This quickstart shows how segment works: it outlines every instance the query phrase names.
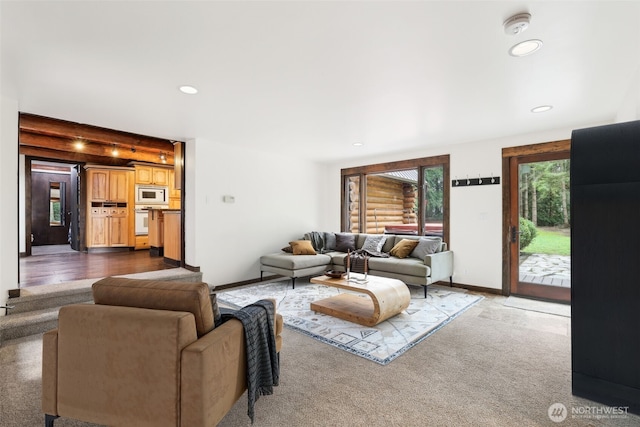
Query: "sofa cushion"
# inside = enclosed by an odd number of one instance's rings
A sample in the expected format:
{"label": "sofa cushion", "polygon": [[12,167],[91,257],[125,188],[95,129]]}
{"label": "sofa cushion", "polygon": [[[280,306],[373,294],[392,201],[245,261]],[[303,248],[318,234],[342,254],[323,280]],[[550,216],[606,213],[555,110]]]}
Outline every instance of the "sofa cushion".
{"label": "sofa cushion", "polygon": [[411,257],[417,258],[423,260],[427,255],[432,254],[438,252],[440,248],[443,240],[439,237],[428,237],[422,236],[419,240],[418,244],[411,253]]}
{"label": "sofa cushion", "polygon": [[161,310],[191,312],[195,318],[197,334],[200,337],[214,329],[214,316],[211,304],[209,286],[203,282],[186,282],[132,279],[108,277],[94,283],[92,287],[93,297],[95,304],[132,307]]}
{"label": "sofa cushion", "polygon": [[336,246],[336,234],[332,232],[325,232],[324,237],[325,245],[325,249],[326,251],[330,251],[335,250]]}
{"label": "sofa cushion", "polygon": [[340,252],[344,252],[353,251],[356,249],[356,235],[347,233],[336,233],[336,245],[335,250]]}
{"label": "sofa cushion", "polygon": [[389,254],[398,258],[406,258],[414,249],[418,245],[418,241],[414,239],[401,239],[391,250]]}
{"label": "sofa cushion", "polygon": [[380,252],[386,242],[387,236],[383,235],[367,235],[361,249],[371,252]]}
{"label": "sofa cushion", "polygon": [[326,265],[327,267],[331,262],[331,256],[323,254],[311,255],[296,255],[280,252],[282,253],[277,253],[265,255],[260,258],[260,263],[263,265],[275,267],[290,270],[296,270]]}
{"label": "sofa cushion", "polygon": [[292,248],[292,253],[295,255],[315,255],[317,254],[313,246],[311,241],[307,240],[299,240],[290,242],[289,243]]}
{"label": "sofa cushion", "polygon": [[369,270],[370,274],[376,275],[376,271],[380,271],[405,275],[411,276],[426,277],[430,276],[430,267],[419,260],[414,258],[407,258],[401,259],[393,257],[389,258],[370,257],[368,260]]}

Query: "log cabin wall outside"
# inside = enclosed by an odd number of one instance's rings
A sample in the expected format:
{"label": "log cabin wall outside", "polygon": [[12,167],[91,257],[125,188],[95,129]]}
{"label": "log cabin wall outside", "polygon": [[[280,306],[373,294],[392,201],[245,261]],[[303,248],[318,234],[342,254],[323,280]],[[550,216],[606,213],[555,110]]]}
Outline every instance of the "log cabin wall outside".
{"label": "log cabin wall outside", "polygon": [[[385,230],[385,226],[403,224],[417,224],[417,215],[415,211],[416,206],[417,190],[416,186],[393,178],[372,175],[367,177],[366,190],[366,233],[373,234],[382,234]],[[356,178],[348,183],[349,201],[349,216],[350,224],[349,231],[356,233],[360,231],[359,194],[359,186]]]}

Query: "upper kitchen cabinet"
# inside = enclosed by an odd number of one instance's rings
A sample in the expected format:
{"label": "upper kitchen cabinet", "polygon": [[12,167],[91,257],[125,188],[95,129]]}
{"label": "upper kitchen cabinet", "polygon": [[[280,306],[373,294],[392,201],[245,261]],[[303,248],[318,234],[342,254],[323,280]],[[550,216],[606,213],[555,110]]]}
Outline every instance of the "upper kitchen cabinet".
{"label": "upper kitchen cabinet", "polygon": [[102,166],[87,166],[88,200],[92,201],[113,202],[129,202],[130,188],[133,183],[131,179],[133,173],[131,169],[109,169]]}
{"label": "upper kitchen cabinet", "polygon": [[165,186],[169,186],[169,168],[165,167],[157,166],[151,166],[135,164],[135,173],[136,177],[135,180],[136,184],[141,184]]}

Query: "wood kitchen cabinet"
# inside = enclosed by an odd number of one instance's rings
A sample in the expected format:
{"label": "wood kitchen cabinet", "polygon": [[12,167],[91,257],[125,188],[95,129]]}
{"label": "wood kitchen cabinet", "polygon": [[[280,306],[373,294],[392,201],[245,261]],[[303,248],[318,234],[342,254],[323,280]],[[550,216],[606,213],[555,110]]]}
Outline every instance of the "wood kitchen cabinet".
{"label": "wood kitchen cabinet", "polygon": [[168,171],[169,175],[169,209],[180,209],[181,205],[181,189],[176,189],[175,184],[175,172],[172,168]]}
{"label": "wood kitchen cabinet", "polygon": [[91,247],[124,247],[129,246],[129,232],[127,207],[107,206],[101,207],[92,207],[88,223],[90,228],[88,246]]}
{"label": "wood kitchen cabinet", "polygon": [[135,164],[135,180],[136,184],[141,184],[165,186],[169,186],[169,169],[166,167],[141,165]]}
{"label": "wood kitchen cabinet", "polygon": [[148,242],[150,249],[150,255],[155,256],[162,256],[164,252],[164,215],[162,210],[158,209],[148,209]]}
{"label": "wood kitchen cabinet", "polygon": [[128,202],[128,197],[130,189],[130,178],[131,172],[124,170],[94,169],[87,169],[88,193],[89,197],[92,201],[115,202]]}
{"label": "wood kitchen cabinet", "polygon": [[91,165],[86,165],[86,200],[87,204],[86,233],[86,242],[87,248],[113,248],[135,246],[134,219],[134,193],[133,189],[134,181],[134,168],[110,167]]}
{"label": "wood kitchen cabinet", "polygon": [[164,261],[167,263],[179,266],[182,260],[182,244],[181,221],[181,212],[178,210],[164,210],[164,217],[163,235],[164,241]]}

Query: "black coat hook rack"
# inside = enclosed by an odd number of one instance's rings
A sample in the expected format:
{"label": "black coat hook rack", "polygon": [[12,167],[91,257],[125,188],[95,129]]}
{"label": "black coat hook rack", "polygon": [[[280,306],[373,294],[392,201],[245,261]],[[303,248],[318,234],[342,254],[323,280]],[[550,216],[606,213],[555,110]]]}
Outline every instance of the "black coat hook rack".
{"label": "black coat hook rack", "polygon": [[468,178],[453,179],[451,183],[451,187],[461,187],[481,185],[489,185],[500,184],[500,177],[495,177],[490,177]]}

